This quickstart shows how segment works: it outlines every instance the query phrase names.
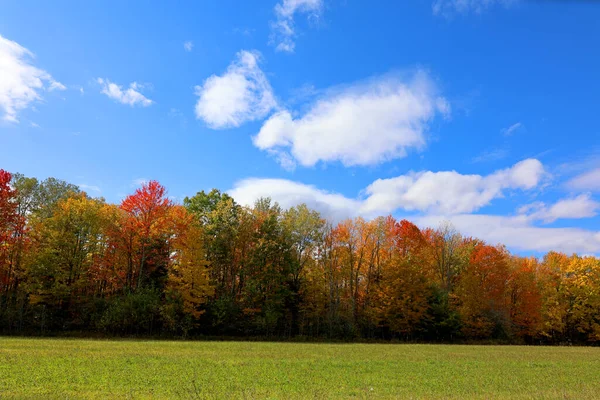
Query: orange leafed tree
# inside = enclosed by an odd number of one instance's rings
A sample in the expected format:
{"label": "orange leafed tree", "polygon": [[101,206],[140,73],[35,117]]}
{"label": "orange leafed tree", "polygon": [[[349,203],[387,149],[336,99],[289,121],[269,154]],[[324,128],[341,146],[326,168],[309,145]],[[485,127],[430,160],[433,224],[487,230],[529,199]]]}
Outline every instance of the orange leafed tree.
{"label": "orange leafed tree", "polygon": [[145,278],[162,269],[164,275],[168,256],[165,241],[169,239],[169,213],[173,203],[166,196],[166,189],[155,180],[144,184],[131,195],[124,199],[120,207],[125,213],[120,229],[120,240],[126,252],[126,285],[131,289],[140,288]]}
{"label": "orange leafed tree", "polygon": [[386,233],[392,241],[393,247],[391,257],[384,267],[378,288],[375,305],[376,315],[380,324],[389,328],[391,332],[407,335],[414,333],[427,309],[429,292],[428,283],[429,268],[427,264],[427,242],[418,227],[406,220],[402,220],[398,223],[392,223]]}
{"label": "orange leafed tree", "polygon": [[21,235],[16,234],[25,229],[25,221],[23,217],[18,214],[17,209],[18,205],[16,200],[17,192],[11,186],[12,174],[0,168],[0,293],[7,293],[13,284],[16,271],[13,264],[13,249],[17,241],[21,239]]}
{"label": "orange leafed tree", "polygon": [[203,323],[198,333],[223,334],[309,335],[352,338],[360,336],[427,340],[486,339],[506,339],[522,343],[594,343],[600,341],[600,260],[596,257],[550,252],[542,259],[513,256],[503,247],[463,236],[447,223],[436,229],[421,229],[407,220],[396,221],[392,216],[370,219],[352,218],[333,225],[321,218],[320,214],[304,205],[285,210],[269,199],[259,199],[253,207],[241,207],[228,195],[215,190],[186,199],[182,207],[171,202],[164,187],[154,180],[146,183],[117,205],[90,197],[75,186],[50,177],[45,182],[0,170],[0,329],[100,329],[116,332],[154,332],[158,329],[185,333]]}
{"label": "orange leafed tree", "polygon": [[536,259],[530,258],[513,257],[508,287],[510,307],[510,316],[514,329],[514,333],[519,337],[534,337],[540,328],[541,321],[542,299],[537,275],[538,263]]}
{"label": "orange leafed tree", "polygon": [[9,259],[9,255],[12,238],[13,225],[15,224],[17,215],[16,210],[17,205],[14,201],[16,193],[10,186],[12,175],[7,171],[0,169],[0,283],[3,289],[7,288],[10,272]]}
{"label": "orange leafed tree", "polygon": [[469,337],[478,338],[489,337],[496,329],[508,329],[509,314],[506,294],[509,272],[506,250],[481,243],[477,243],[472,251],[468,266],[461,276],[458,291],[460,305],[459,310],[463,320],[464,327],[463,331]]}

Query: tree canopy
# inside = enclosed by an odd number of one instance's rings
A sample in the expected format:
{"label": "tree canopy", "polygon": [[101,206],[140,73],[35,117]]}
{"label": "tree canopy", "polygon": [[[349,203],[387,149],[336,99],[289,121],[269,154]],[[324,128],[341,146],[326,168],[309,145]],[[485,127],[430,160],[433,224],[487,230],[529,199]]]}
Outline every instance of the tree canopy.
{"label": "tree canopy", "polygon": [[550,252],[540,259],[511,254],[505,247],[463,236],[449,225],[422,229],[409,221],[388,217],[350,219],[334,224],[303,204],[286,210],[269,199],[261,199],[252,207],[239,206],[229,195],[218,190],[202,191],[178,204],[170,200],[164,187],[154,180],[144,184],[119,204],[110,204],[101,198],[92,198],[74,185],[56,179],[38,180],[0,170],[0,329],[3,333],[104,332],[109,334],[188,335],[192,334],[289,337],[366,338],[442,341],[495,339],[531,343],[597,343],[600,339],[600,260],[594,257]]}

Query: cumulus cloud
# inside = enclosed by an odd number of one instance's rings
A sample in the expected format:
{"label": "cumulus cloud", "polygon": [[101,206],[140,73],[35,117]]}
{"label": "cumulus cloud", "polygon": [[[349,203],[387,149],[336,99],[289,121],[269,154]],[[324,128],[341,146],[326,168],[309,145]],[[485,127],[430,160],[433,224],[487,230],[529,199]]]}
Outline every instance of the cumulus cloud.
{"label": "cumulus cloud", "polygon": [[435,0],[432,5],[433,14],[435,15],[449,17],[455,14],[465,14],[472,13],[479,14],[494,6],[498,5],[507,8],[518,2],[520,0]]}
{"label": "cumulus cloud", "polygon": [[187,52],[191,52],[193,49],[194,45],[192,41],[185,41],[183,45],[185,51]]}
{"label": "cumulus cloud", "polygon": [[202,85],[195,88],[196,94],[199,98],[195,107],[196,117],[205,121],[210,128],[219,129],[237,127],[245,122],[263,118],[272,110],[278,106],[271,87],[265,75],[259,66],[261,55],[256,51],[242,51],[237,54],[237,59],[230,64],[226,72],[222,76],[212,75]]}
{"label": "cumulus cloud", "polygon": [[32,103],[42,99],[41,94],[43,90],[53,91],[54,90],[65,90],[66,88],[63,84],[53,79],[49,73],[33,65],[34,58],[34,54],[24,47],[13,41],[7,39],[0,35],[0,109],[3,113],[2,120],[17,123],[18,121],[17,115],[19,111],[25,109]]}
{"label": "cumulus cloud", "polygon": [[596,191],[600,192],[600,168],[596,168],[576,176],[574,178],[567,182],[567,186],[572,189],[581,190],[585,190]]}
{"label": "cumulus cloud", "polygon": [[123,90],[123,87],[112,82],[107,79],[97,78],[97,81],[102,87],[101,93],[105,94],[110,98],[122,104],[133,106],[139,105],[145,107],[152,105],[153,101],[144,96],[140,91],[145,86],[135,82],[130,84],[129,88]]}
{"label": "cumulus cloud", "polygon": [[282,179],[247,179],[237,183],[230,193],[238,201],[243,204],[253,204],[259,197],[270,197],[285,207],[293,206],[304,202],[322,212],[326,217],[335,218],[361,215],[366,217],[389,214],[398,210],[440,213],[449,215],[471,212],[489,204],[495,198],[502,196],[504,189],[527,190],[537,186],[544,175],[544,168],[538,160],[528,159],[516,164],[510,168],[498,171],[487,176],[473,175],[462,175],[454,171],[433,172],[429,171],[419,172],[388,179],[379,179],[362,191],[360,197],[351,198],[321,190],[309,185]]}
{"label": "cumulus cloud", "polygon": [[433,172],[429,171],[412,173],[387,180],[377,180],[355,197],[350,197],[320,189],[314,186],[283,179],[265,179],[253,178],[240,181],[228,193],[242,205],[251,205],[260,197],[269,197],[285,208],[304,203],[316,210],[331,221],[337,222],[350,217],[362,216],[368,218],[392,213],[417,212],[409,218],[422,227],[436,227],[448,220],[464,235],[480,238],[492,244],[502,243],[515,250],[541,252],[552,250],[574,253],[595,254],[600,253],[600,231],[575,228],[560,228],[536,226],[536,221],[551,222],[560,218],[583,218],[595,216],[600,209],[600,205],[587,194],[560,200],[550,206],[540,202],[521,207],[518,215],[508,216],[471,213],[485,206],[508,190],[530,190],[542,184],[546,175],[541,163],[534,159],[527,159],[505,169],[499,170],[488,175],[462,175],[454,171]]}
{"label": "cumulus cloud", "polygon": [[520,208],[519,213],[526,215],[530,218],[536,220],[541,220],[547,223],[553,222],[558,219],[574,219],[594,217],[600,208],[600,203],[593,200],[589,194],[584,194],[571,198],[563,199],[550,206],[542,202],[533,203]]}
{"label": "cumulus cloud", "polygon": [[[508,169],[498,171],[485,177],[474,175],[461,175],[453,172],[448,176],[443,172],[434,173],[429,171],[410,175],[412,185],[399,186],[397,196],[386,186],[388,198],[376,197],[381,195],[365,189],[360,196],[353,198],[323,190],[310,185],[283,179],[265,179],[253,178],[239,181],[229,193],[239,204],[252,205],[260,197],[269,197],[285,208],[304,203],[316,210],[331,221],[337,222],[350,217],[362,216],[368,218],[395,212],[419,210],[410,219],[422,227],[436,227],[447,220],[465,235],[481,238],[493,244],[501,243],[517,250],[543,252],[554,250],[567,252],[590,253],[600,253],[600,232],[576,228],[554,228],[536,226],[534,221],[558,218],[594,216],[598,206],[586,196],[562,200],[549,207],[536,205],[522,210],[524,214],[509,216],[478,214],[468,213],[489,203],[493,197],[501,196],[502,188],[529,189],[538,184],[543,177],[543,169],[537,160],[526,160]],[[439,177],[456,180],[459,190],[443,182]],[[430,183],[420,180],[433,178]],[[368,187],[373,189],[373,184]]]}
{"label": "cumulus cloud", "polygon": [[389,160],[406,156],[408,149],[420,149],[426,145],[426,134],[431,120],[437,115],[448,115],[450,107],[449,103],[439,95],[435,85],[425,71],[419,71],[407,79],[390,75],[375,78],[367,82],[353,84],[341,89],[331,89],[322,97],[313,103],[305,114],[295,118],[289,110],[283,110],[274,114],[264,123],[259,132],[253,139],[255,146],[263,150],[287,151],[291,157],[303,166],[312,166],[319,162],[329,162],[340,161],[346,166],[359,165],[373,165]]}
{"label": "cumulus cloud", "polygon": [[[494,244],[504,244],[513,249],[524,251],[546,252],[551,250],[562,251],[568,253],[600,253],[600,232],[576,228],[559,228],[539,227],[534,225],[531,217],[523,215],[515,216],[507,216],[476,214],[429,214],[413,216],[409,218],[422,227],[436,227],[448,220],[464,235],[480,238]],[[237,183],[229,193],[239,204],[252,205],[258,198],[269,197],[285,208],[304,203],[316,210],[331,221],[338,222],[344,219],[361,215],[367,218],[386,214],[382,212],[367,215],[361,201],[319,189],[313,186],[281,179],[248,179]]]}
{"label": "cumulus cloud", "polygon": [[267,197],[279,203],[282,207],[287,208],[298,205],[303,203],[320,212],[329,219],[337,221],[357,215],[360,207],[360,201],[348,198],[340,194],[332,193],[304,184],[283,179],[268,179],[250,178],[239,182],[228,192],[239,204],[251,206],[257,199]]}
{"label": "cumulus cloud", "polygon": [[416,172],[388,179],[378,179],[366,188],[365,192],[368,196],[363,205],[362,210],[366,213],[389,213],[400,208],[410,211],[423,211],[450,214],[469,213],[487,205],[494,199],[501,196],[506,189],[531,189],[537,186],[545,174],[543,166],[537,159],[527,159],[516,164],[510,168],[497,171],[487,176],[475,175],[464,175],[454,171],[430,172],[432,171]]}
{"label": "cumulus cloud", "polygon": [[295,43],[294,39],[296,35],[294,19],[295,14],[307,14],[309,18],[315,19],[319,18],[323,8],[323,0],[284,0],[280,3],[276,4],[275,9],[276,21],[271,23],[272,34],[271,34],[270,43],[276,46],[276,50],[291,53],[295,51]]}
{"label": "cumulus cloud", "polygon": [[494,244],[503,244],[513,249],[528,251],[546,252],[552,250],[570,253],[600,253],[600,232],[576,228],[558,228],[538,227],[531,224],[531,220],[525,216],[507,216],[471,214],[451,215],[432,215],[415,218],[417,224],[423,227],[435,227],[447,220],[464,235],[480,238]]}

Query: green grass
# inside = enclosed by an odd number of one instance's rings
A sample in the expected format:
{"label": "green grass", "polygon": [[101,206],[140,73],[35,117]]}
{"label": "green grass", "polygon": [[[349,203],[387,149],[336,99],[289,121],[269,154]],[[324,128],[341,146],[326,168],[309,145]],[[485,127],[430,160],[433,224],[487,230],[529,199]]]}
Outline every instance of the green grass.
{"label": "green grass", "polygon": [[244,342],[122,341],[96,340],[0,338],[0,398],[103,398],[303,398],[456,398],[591,399],[600,397],[600,348],[441,345],[367,344],[319,344]]}

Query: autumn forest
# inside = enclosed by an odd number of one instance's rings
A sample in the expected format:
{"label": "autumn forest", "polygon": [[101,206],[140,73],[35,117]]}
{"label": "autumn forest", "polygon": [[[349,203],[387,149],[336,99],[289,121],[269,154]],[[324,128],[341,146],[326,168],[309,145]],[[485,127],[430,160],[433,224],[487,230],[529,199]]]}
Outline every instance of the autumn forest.
{"label": "autumn forest", "polygon": [[0,170],[0,329],[2,334],[59,334],[63,333],[194,337],[200,335],[248,337],[350,339],[391,339],[440,342],[495,340],[516,343],[597,343],[600,339],[600,259],[552,252],[540,258],[513,255],[504,247],[461,235],[448,224],[422,230],[411,222],[384,216],[370,220],[358,218],[332,224],[304,205],[284,210],[268,199],[258,200],[252,208],[239,205],[227,194],[216,190],[186,198],[176,205],[157,181],[147,182],[117,205],[93,198],[72,184],[52,178],[43,181]]}

